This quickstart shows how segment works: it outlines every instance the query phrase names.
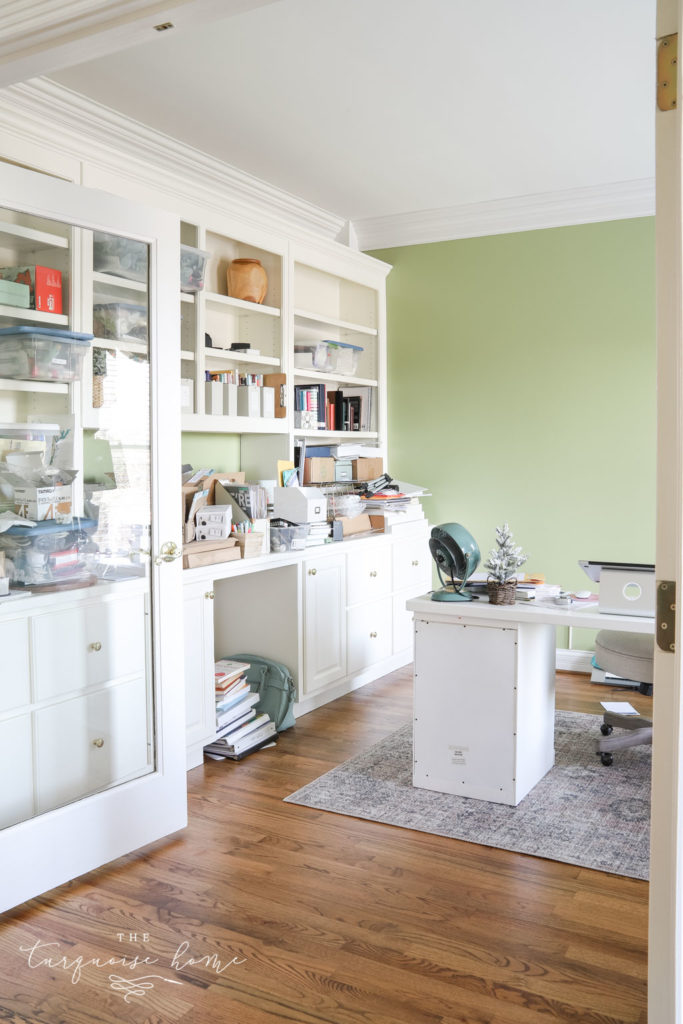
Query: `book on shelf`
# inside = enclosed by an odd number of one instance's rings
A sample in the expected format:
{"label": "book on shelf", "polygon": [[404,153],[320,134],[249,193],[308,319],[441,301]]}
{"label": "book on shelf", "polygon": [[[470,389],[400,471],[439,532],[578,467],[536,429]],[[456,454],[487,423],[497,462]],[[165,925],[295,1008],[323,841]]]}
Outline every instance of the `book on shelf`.
{"label": "book on shelf", "polygon": [[237,751],[218,741],[207,746],[204,750],[208,757],[217,760],[222,760],[227,759],[235,761],[240,761],[249,754],[264,748],[275,746],[277,741],[278,736],[276,731],[272,731],[257,739],[254,739],[250,745],[242,747]]}
{"label": "book on shelf", "polygon": [[233,742],[227,741],[227,745],[236,755],[251,749],[256,745],[277,736],[277,730],[274,722],[269,719],[267,723],[240,739]]}

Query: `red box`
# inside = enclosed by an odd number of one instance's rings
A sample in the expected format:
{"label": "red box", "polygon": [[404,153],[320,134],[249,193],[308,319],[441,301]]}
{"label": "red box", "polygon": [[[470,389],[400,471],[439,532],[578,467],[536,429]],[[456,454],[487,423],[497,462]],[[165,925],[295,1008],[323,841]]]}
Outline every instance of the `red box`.
{"label": "red box", "polygon": [[31,308],[51,313],[62,314],[62,276],[61,271],[43,266],[34,265],[32,266],[10,267],[0,268],[0,275],[3,279],[30,285],[30,298]]}

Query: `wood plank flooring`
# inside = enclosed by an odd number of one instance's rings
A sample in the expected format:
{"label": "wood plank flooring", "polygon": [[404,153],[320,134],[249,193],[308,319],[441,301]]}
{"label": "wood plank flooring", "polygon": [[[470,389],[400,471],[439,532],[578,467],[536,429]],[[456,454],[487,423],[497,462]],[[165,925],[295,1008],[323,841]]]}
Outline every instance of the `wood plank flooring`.
{"label": "wood plank flooring", "polygon": [[[30,902],[5,916],[0,931],[0,1020],[28,1024],[268,1024],[476,1024],[645,1024],[646,1012],[647,883],[544,860],[282,803],[283,797],[401,726],[411,715],[411,672],[401,670],[300,719],[274,749],[261,751],[239,764],[211,762],[189,773],[189,827],[182,832]],[[588,683],[587,677],[559,673],[556,704],[563,709],[595,713],[613,691]],[[651,699],[617,693],[647,714]]]}

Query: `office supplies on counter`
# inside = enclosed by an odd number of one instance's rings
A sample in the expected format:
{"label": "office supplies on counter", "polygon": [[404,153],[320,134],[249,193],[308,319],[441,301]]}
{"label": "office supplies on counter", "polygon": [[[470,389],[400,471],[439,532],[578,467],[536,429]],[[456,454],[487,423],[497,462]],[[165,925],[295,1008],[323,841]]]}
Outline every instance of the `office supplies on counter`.
{"label": "office supplies on counter", "polygon": [[274,492],[273,505],[273,511],[275,516],[296,524],[321,522],[327,519],[327,500],[325,494],[317,488],[309,487],[292,486],[276,488]]}
{"label": "office supplies on counter", "polygon": [[601,612],[647,617],[654,617],[655,605],[655,568],[654,564],[589,561],[580,560],[579,564],[591,581],[600,583],[599,606]]}

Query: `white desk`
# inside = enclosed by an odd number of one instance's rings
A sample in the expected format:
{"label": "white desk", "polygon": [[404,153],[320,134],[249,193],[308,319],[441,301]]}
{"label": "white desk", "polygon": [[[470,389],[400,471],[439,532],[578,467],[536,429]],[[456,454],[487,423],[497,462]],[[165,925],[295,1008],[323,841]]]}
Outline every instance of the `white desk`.
{"label": "white desk", "polygon": [[516,806],[554,764],[555,672],[555,626],[571,626],[653,634],[654,619],[600,613],[597,607],[562,607],[549,603],[496,606],[483,601],[445,603],[432,601],[426,595],[406,602],[415,626],[413,785],[418,787]]}

